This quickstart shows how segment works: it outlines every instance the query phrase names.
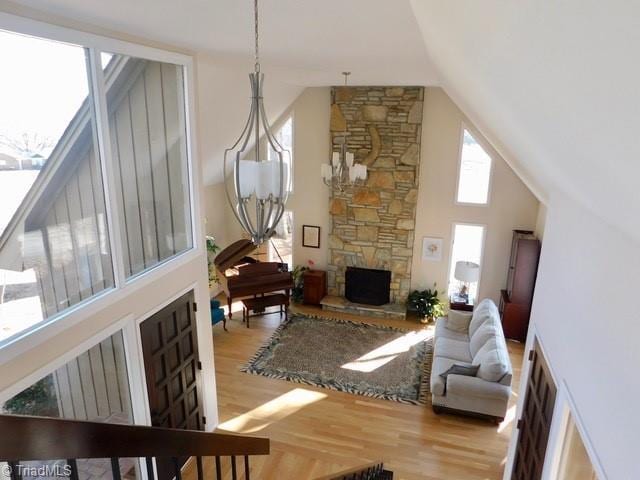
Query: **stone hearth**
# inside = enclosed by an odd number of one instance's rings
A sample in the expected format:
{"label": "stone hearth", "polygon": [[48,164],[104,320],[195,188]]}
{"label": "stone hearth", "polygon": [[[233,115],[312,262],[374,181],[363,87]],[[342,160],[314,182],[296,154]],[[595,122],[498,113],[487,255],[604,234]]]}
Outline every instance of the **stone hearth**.
{"label": "stone hearth", "polygon": [[379,306],[368,305],[351,302],[343,297],[338,296],[328,295],[321,300],[322,309],[326,311],[334,311],[350,313],[361,315],[365,315],[382,318],[406,319],[406,309],[404,305],[392,303]]}
{"label": "stone hearth", "polygon": [[340,192],[334,191],[330,202],[331,228],[329,243],[328,289],[331,296],[344,297],[345,269],[349,266],[388,270],[392,271],[391,288],[391,303],[404,303],[410,289],[419,170],[421,130],[424,89],[420,87],[334,87],[332,91],[331,122],[332,150],[338,152],[346,132],[347,149],[355,154],[355,161],[368,167],[368,178],[364,186]]}

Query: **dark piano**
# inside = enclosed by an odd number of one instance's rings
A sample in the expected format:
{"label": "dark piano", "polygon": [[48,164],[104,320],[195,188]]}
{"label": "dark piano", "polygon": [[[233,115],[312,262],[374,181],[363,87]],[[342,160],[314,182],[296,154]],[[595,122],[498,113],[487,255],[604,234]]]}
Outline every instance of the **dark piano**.
{"label": "dark piano", "polygon": [[249,256],[257,247],[249,240],[242,239],[235,242],[220,252],[214,260],[220,283],[227,297],[229,318],[233,317],[230,309],[234,299],[256,296],[272,292],[284,291],[288,297],[293,286],[293,278],[285,263],[275,262],[260,262]]}

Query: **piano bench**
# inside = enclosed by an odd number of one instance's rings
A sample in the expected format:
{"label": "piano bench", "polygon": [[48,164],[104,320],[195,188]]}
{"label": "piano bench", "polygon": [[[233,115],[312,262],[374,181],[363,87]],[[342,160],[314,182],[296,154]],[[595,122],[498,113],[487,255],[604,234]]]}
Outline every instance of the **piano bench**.
{"label": "piano bench", "polygon": [[[246,322],[247,328],[249,328],[249,317],[275,313],[285,314],[285,320],[288,320],[289,296],[285,294],[280,293],[278,294],[272,294],[251,298],[242,299],[243,307],[243,322]],[[257,314],[251,315],[250,311],[263,311],[266,307],[279,306],[281,310],[273,312],[264,312]]]}

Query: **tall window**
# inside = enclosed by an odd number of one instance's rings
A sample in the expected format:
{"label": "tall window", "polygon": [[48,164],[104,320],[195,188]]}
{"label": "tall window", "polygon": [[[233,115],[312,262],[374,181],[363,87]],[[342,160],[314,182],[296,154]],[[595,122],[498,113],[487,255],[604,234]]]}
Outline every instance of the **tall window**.
{"label": "tall window", "polygon": [[186,138],[182,68],[176,65],[121,56],[113,56],[105,66],[105,75],[117,83],[123,75],[130,84],[123,89],[113,82],[114,94],[107,96],[111,150],[116,176],[115,190],[120,213],[120,230],[127,276],[135,275],[192,246]]}
{"label": "tall window", "polygon": [[474,138],[467,129],[464,128],[462,138],[457,195],[456,199],[458,203],[463,203],[483,205],[488,203],[492,161],[491,157],[487,154],[485,150]]}
{"label": "tall window", "polygon": [[287,263],[289,269],[293,269],[293,212],[289,211],[285,211],[282,218],[276,227],[276,231],[268,243],[268,260],[271,262],[282,262]]}
{"label": "tall window", "polygon": [[0,341],[25,329],[114,285],[100,162],[96,153],[95,124],[89,89],[85,48],[6,32],[0,32],[0,49],[3,53],[0,63],[5,74],[0,76],[0,150],[5,161],[0,167]]}
{"label": "tall window", "polygon": [[[122,333],[117,332],[65,364],[0,405],[0,413],[17,414],[124,424],[132,424],[133,420],[125,354]],[[78,460],[79,478],[102,478],[110,468],[110,462],[101,458],[91,460]],[[122,478],[136,478],[136,459],[121,459],[120,464]],[[42,462],[25,462],[26,466],[32,468],[42,464]],[[57,462],[46,462],[50,464]]]}
{"label": "tall window", "polygon": [[[283,149],[287,150],[291,153],[290,157],[285,155],[283,158],[285,162],[291,162],[290,168],[291,178],[289,181],[289,193],[293,192],[293,117],[290,115],[280,128],[275,134],[276,139]],[[277,159],[277,156],[269,144],[268,151],[268,160],[273,161]]]}
{"label": "tall window", "polygon": [[[449,295],[452,296],[458,294],[465,283],[455,278],[455,266],[458,261],[465,261],[474,263],[480,265],[480,271],[482,271],[482,254],[485,231],[485,227],[481,225],[455,224],[453,234],[453,243],[449,276]],[[471,304],[477,297],[478,281],[469,285],[469,299]]]}
{"label": "tall window", "polygon": [[[34,37],[0,31],[0,64],[4,73],[0,77],[0,344],[9,338],[102,292],[123,285],[113,272],[124,271],[124,277],[131,277],[191,248],[193,244],[189,181],[183,66],[107,53],[93,56],[91,49]],[[112,238],[107,218],[118,219],[120,238]],[[111,248],[122,251],[123,264],[116,270]],[[106,162],[101,156],[101,151],[109,155]],[[99,91],[93,91],[90,85],[99,85]],[[107,204],[105,198],[113,198],[116,202]]]}

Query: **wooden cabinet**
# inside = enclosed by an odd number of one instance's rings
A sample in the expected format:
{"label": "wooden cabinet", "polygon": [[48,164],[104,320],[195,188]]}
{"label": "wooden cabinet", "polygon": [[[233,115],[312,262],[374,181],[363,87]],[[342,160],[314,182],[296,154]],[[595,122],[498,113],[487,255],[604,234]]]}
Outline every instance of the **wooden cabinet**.
{"label": "wooden cabinet", "polygon": [[508,271],[506,288],[501,291],[500,310],[505,337],[521,341],[525,341],[527,332],[532,300],[534,291],[540,252],[540,242],[531,231],[514,230]]}
{"label": "wooden cabinet", "polygon": [[319,270],[309,270],[304,273],[303,280],[303,299],[305,304],[318,305],[327,293],[327,287],[326,272]]}

